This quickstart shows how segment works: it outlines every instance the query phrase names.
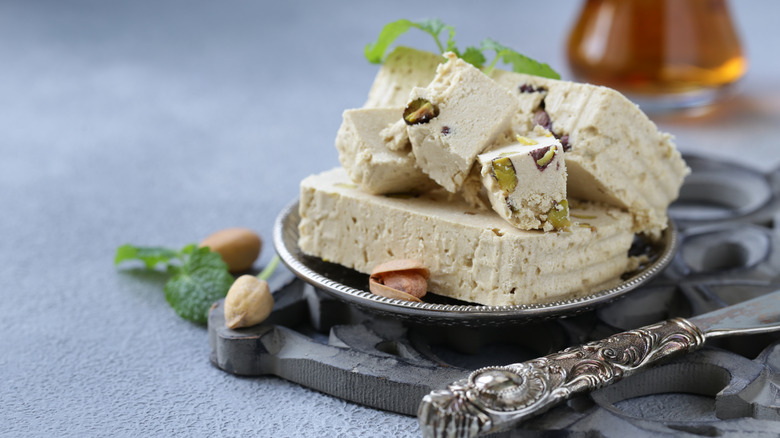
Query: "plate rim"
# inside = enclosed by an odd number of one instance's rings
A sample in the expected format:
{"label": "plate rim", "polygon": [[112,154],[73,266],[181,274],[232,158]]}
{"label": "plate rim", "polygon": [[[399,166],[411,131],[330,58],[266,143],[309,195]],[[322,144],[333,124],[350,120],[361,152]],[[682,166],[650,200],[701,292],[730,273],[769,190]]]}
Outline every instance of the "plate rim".
{"label": "plate rim", "polygon": [[280,211],[274,222],[273,241],[277,253],[282,261],[296,276],[317,288],[341,300],[371,311],[403,318],[430,319],[445,322],[487,323],[508,321],[521,322],[523,317],[532,320],[562,316],[585,311],[612,301],[645,284],[663,271],[673,260],[679,241],[679,234],[671,219],[660,240],[664,247],[657,259],[628,279],[613,287],[600,290],[583,297],[573,298],[541,304],[529,304],[505,306],[492,306],[476,304],[459,305],[404,301],[380,296],[367,291],[353,288],[328,278],[305,265],[296,255],[294,251],[301,253],[296,240],[294,248],[288,248],[284,238],[285,228],[294,226],[297,233],[298,223],[288,224],[293,214],[298,213],[299,199],[296,198]]}

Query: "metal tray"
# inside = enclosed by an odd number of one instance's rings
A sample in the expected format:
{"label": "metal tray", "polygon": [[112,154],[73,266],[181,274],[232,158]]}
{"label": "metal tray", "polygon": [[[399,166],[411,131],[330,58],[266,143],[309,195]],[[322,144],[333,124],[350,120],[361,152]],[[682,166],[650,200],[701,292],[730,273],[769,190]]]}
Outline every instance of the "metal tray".
{"label": "metal tray", "polygon": [[297,199],[281,211],[275,222],[273,233],[274,245],[281,259],[298,277],[336,298],[357,306],[368,312],[405,319],[424,324],[465,325],[470,326],[521,324],[548,318],[565,316],[590,310],[615,299],[635,289],[651,280],[665,269],[673,259],[678,243],[677,231],[672,222],[657,243],[650,244],[642,241],[637,237],[633,250],[648,255],[650,261],[635,271],[623,275],[619,284],[587,295],[542,304],[503,306],[488,306],[469,303],[427,293],[422,303],[411,302],[379,296],[368,292],[368,275],[321,259],[303,254],[298,246],[298,227],[300,219]]}

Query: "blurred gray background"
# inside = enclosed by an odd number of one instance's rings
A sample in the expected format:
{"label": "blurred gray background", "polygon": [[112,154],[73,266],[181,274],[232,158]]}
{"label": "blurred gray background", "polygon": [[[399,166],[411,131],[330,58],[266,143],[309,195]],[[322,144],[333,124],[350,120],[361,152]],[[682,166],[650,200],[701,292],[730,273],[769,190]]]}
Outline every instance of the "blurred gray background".
{"label": "blurred gray background", "polygon": [[[160,277],[119,273],[113,266],[114,251],[123,243],[179,247],[230,226],[254,228],[266,241],[259,267],[272,257],[271,228],[278,211],[297,197],[299,181],[307,175],[339,165],[333,143],[344,109],[362,106],[378,67],[365,61],[363,49],[389,20],[438,18],[456,27],[459,46],[475,45],[488,36],[551,65],[569,79],[564,50],[567,35],[580,6],[580,1],[328,2],[193,1],[0,1],[0,357],[0,436],[418,436],[416,419],[369,409],[326,396],[276,378],[237,378],[210,366],[206,329],[178,318],[165,301]],[[732,11],[752,65],[738,96],[707,117],[691,119],[669,116],[656,119],[661,128],[676,135],[680,149],[739,161],[767,171],[780,163],[780,63],[778,59],[780,3],[769,0],[731,1]],[[426,35],[411,32],[399,42],[422,48],[435,48]]]}

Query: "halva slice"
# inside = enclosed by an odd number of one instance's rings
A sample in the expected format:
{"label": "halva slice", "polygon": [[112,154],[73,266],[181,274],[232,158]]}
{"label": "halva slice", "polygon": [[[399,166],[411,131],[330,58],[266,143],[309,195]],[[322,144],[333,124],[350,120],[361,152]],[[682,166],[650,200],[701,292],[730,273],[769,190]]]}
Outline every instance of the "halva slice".
{"label": "halva slice", "polygon": [[423,87],[429,84],[434,78],[437,66],[445,60],[441,55],[400,46],[387,56],[378,72],[370,89],[368,98],[363,108],[377,108],[405,106],[407,102],[409,94],[414,87]]}
{"label": "halva slice", "polygon": [[405,129],[395,132],[392,128],[395,122],[400,121],[403,108],[388,108],[352,109],[344,111],[342,124],[339,129],[335,143],[341,164],[347,171],[352,181],[360,185],[363,190],[375,194],[396,193],[425,190],[437,186],[417,167]]}
{"label": "halva slice", "polygon": [[487,305],[509,305],[538,303],[587,294],[605,282],[614,281],[629,267],[628,251],[633,240],[630,215],[617,209],[591,204],[571,205],[572,212],[587,222],[571,227],[571,232],[553,233],[521,230],[511,225],[490,210],[475,211],[464,203],[442,201],[430,192],[416,197],[404,198],[371,195],[345,184],[350,181],[345,171],[339,168],[305,178],[301,184],[299,238],[298,244],[303,253],[337,263],[367,274],[377,265],[391,260],[404,259],[420,260],[430,271],[429,292],[462,300]]}
{"label": "halva slice", "polygon": [[520,109],[513,122],[514,128],[522,132],[530,129],[535,125],[540,125],[553,132],[560,140],[566,150],[566,162],[568,173],[568,197],[599,201],[627,209],[633,216],[635,231],[658,237],[667,224],[667,208],[678,196],[684,178],[689,170],[669,135],[658,131],[654,123],[634,104],[617,91],[604,87],[496,70],[491,74],[495,81],[510,90],[516,96]]}
{"label": "halva slice", "polygon": [[450,192],[457,192],[474,164],[476,156],[510,128],[512,117],[518,112],[517,99],[478,69],[462,60],[452,53],[445,53],[447,61],[438,67],[434,80],[425,88],[414,88],[409,97],[409,102],[404,113],[404,120],[409,125],[407,129],[418,166],[436,182]]}
{"label": "halva slice", "polygon": [[563,149],[559,141],[548,132],[538,129],[535,133],[525,136],[517,136],[517,142],[479,155],[478,160],[480,164],[482,181],[493,209],[500,216],[516,227],[527,230],[542,229],[546,231],[569,229],[570,225],[566,188],[566,167]]}

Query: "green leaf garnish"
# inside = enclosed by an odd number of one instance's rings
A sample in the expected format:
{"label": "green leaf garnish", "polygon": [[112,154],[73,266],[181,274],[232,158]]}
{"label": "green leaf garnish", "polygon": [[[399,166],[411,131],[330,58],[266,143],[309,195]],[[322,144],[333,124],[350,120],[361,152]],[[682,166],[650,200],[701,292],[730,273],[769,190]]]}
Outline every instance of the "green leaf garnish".
{"label": "green leaf garnish", "polygon": [[365,55],[369,62],[377,64],[382,62],[387,49],[398,37],[404,33],[411,27],[412,23],[410,20],[402,19],[386,24],[378,37],[376,42],[366,45],[365,50]]}
{"label": "green leaf garnish", "polygon": [[475,47],[469,46],[463,54],[458,56],[465,61],[473,65],[477,68],[481,68],[487,60],[481,50]]}
{"label": "green leaf garnish", "polygon": [[[560,75],[547,64],[541,63],[523,55],[516,51],[489,38],[482,41],[480,48],[468,46],[463,53],[456,47],[454,38],[455,32],[454,27],[444,24],[440,19],[430,19],[416,22],[406,19],[401,19],[389,23],[384,26],[376,41],[365,46],[365,55],[369,62],[377,64],[382,63],[389,47],[397,38],[413,27],[421,30],[432,36],[441,54],[450,51],[454,53],[463,60],[481,69],[487,74],[491,72],[499,60],[512,66],[512,71],[555,79],[560,79]],[[491,63],[484,69],[483,66],[487,60],[484,54],[485,51],[495,51],[495,56]],[[440,35],[446,29],[448,33],[446,44],[441,44]]]}
{"label": "green leaf garnish", "polygon": [[[454,28],[445,24],[438,19],[432,19],[415,22],[405,19],[401,19],[385,25],[377,39],[374,43],[369,43],[365,48],[365,57],[372,63],[378,64],[383,62],[384,55],[391,44],[400,36],[413,27],[417,28],[431,35],[436,43],[441,53],[451,50],[455,47],[454,34]],[[444,29],[448,30],[448,36],[445,47],[439,39],[439,35]]]}
{"label": "green leaf garnish", "polygon": [[221,256],[207,248],[197,248],[193,246],[187,248],[189,252],[182,265],[176,271],[175,275],[169,279],[164,288],[166,300],[174,309],[178,315],[188,320],[198,323],[206,324],[209,309],[213,302],[221,298],[225,297],[234,280]]}
{"label": "green leaf garnish", "polygon": [[165,283],[164,290],[166,299],[181,317],[201,324],[206,322],[208,311],[212,303],[218,299],[224,297],[234,280],[220,254],[213,252],[208,248],[198,248],[196,244],[189,244],[178,251],[162,247],[145,247],[126,244],[118,247],[114,261],[116,265],[132,260],[141,260],[147,270],[153,270],[162,264],[173,276]]}
{"label": "green leaf garnish", "polygon": [[[143,247],[126,244],[117,248],[115,259],[116,266],[128,260],[141,260],[147,270],[154,270],[162,263],[172,275],[165,284],[164,289],[166,300],[173,308],[178,315],[185,319],[202,324],[206,324],[209,310],[213,302],[226,296],[234,280],[220,254],[212,251],[207,247],[199,247],[195,244],[188,244],[179,251],[162,247]],[[264,281],[270,278],[278,265],[280,260],[277,254],[257,277]]]}
{"label": "green leaf garnish", "polygon": [[519,73],[523,73],[555,79],[560,79],[560,75],[547,64],[541,63],[525,56],[491,39],[488,38],[482,41],[481,48],[483,52],[487,50],[492,50],[496,52],[496,56],[490,65],[485,70],[486,75],[490,73],[500,58],[506,63],[512,65],[512,71]]}
{"label": "green leaf garnish", "polygon": [[179,254],[177,251],[161,247],[140,247],[127,244],[118,247],[114,261],[115,265],[119,265],[123,262],[131,260],[139,260],[143,262],[146,268],[152,270],[159,264],[169,265],[172,260],[178,258]]}

